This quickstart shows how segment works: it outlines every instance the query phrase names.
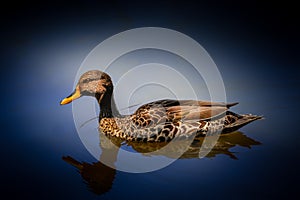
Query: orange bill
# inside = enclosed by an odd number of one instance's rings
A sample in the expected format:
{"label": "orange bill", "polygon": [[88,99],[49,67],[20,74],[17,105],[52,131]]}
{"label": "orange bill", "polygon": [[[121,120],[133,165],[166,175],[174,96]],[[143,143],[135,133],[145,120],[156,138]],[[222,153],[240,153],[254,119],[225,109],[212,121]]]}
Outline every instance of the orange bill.
{"label": "orange bill", "polygon": [[79,87],[76,87],[75,91],[69,96],[63,99],[60,103],[60,105],[63,105],[71,103],[72,101],[81,97],[81,95]]}

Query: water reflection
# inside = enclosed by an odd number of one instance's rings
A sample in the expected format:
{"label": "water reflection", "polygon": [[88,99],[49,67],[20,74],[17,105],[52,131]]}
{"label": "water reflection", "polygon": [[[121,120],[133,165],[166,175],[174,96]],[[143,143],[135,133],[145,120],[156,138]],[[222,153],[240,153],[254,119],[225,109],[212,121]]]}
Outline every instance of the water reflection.
{"label": "water reflection", "polygon": [[65,156],[67,157],[63,157],[63,160],[77,168],[79,172],[91,191],[99,195],[107,192],[111,189],[116,174],[116,170],[105,165],[100,162],[91,163],[81,162],[80,162],[69,156]]}
{"label": "water reflection", "polygon": [[[230,151],[230,147],[231,148],[238,146],[250,148],[252,147],[250,146],[262,144],[254,139],[248,137],[241,132],[232,132],[234,133],[227,134],[220,136],[216,144],[211,150],[205,157],[212,158],[219,154],[223,154],[228,156],[233,159],[238,159],[234,153]],[[156,154],[153,152],[163,147],[166,144],[160,143],[152,143],[148,144],[140,143],[129,143],[128,145],[132,146],[132,148],[138,152],[143,153],[152,152],[152,156]],[[199,158],[199,152],[203,142],[203,138],[194,141],[189,147],[183,154],[180,158],[181,159]],[[185,142],[179,142],[172,150],[173,154],[169,152],[160,152],[160,154],[170,157],[171,158],[176,158],[177,152],[179,152],[186,147]],[[209,140],[205,141],[209,143]],[[211,144],[206,144],[209,146]],[[204,148],[202,151],[206,149]]]}
{"label": "water reflection", "polygon": [[[92,192],[99,195],[107,192],[111,189],[116,174],[116,170],[101,163],[100,161],[92,163],[81,162],[69,156],[67,156],[62,158],[63,160],[77,168],[82,177],[85,181]],[[217,142],[213,148],[205,157],[212,158],[219,154],[227,155],[230,159],[238,159],[234,152],[230,151],[231,148],[238,146],[249,148],[254,145],[260,145],[261,143],[245,135],[241,132],[235,132],[220,136]],[[121,139],[113,138],[109,140],[119,148],[115,148],[108,144],[106,139],[100,135],[100,146],[102,153],[99,160],[105,159],[110,161],[111,166],[114,166],[114,164],[117,160],[119,149],[122,145],[127,145],[132,147],[135,151],[145,155],[150,152],[155,155],[154,151],[159,149],[166,145],[165,143],[142,143],[130,142],[123,144]],[[203,137],[191,144],[187,150],[179,159],[186,159],[199,158],[199,153],[201,146],[203,142]],[[176,152],[180,151],[187,146],[183,143],[179,143],[173,150],[175,156]],[[156,155],[162,155],[172,157],[169,151],[167,154],[161,153]]]}

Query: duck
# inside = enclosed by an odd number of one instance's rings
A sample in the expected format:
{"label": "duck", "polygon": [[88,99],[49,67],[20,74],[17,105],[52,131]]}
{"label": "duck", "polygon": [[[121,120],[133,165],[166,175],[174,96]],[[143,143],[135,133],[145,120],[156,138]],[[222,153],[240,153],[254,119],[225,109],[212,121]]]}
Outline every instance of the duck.
{"label": "duck", "polygon": [[165,99],[153,101],[140,106],[135,112],[129,115],[122,115],[117,108],[113,94],[114,87],[111,77],[106,73],[99,70],[91,70],[82,74],[73,92],[67,97],[60,101],[60,105],[66,105],[83,96],[90,96],[95,98],[100,106],[99,121],[99,131],[110,137],[115,137],[126,141],[143,142],[169,142],[172,140],[185,140],[194,139],[208,135],[212,135],[218,133],[224,134],[234,132],[249,123],[262,118],[262,116],[247,114],[238,114],[228,110],[239,103],[229,103],[193,100],[187,100]]}

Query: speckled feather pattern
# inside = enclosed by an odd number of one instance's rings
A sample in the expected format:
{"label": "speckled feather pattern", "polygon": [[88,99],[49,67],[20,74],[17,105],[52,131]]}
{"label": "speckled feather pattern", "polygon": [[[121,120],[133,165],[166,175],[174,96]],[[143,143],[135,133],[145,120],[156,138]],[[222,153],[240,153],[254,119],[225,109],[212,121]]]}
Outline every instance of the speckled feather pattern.
{"label": "speckled feather pattern", "polygon": [[[174,106],[178,106],[175,102],[171,102],[171,100],[165,100],[166,102],[159,101],[150,103],[142,106],[135,113],[131,115],[119,118],[102,118],[99,125],[100,131],[109,136],[116,137],[130,141],[155,142],[161,142],[170,141],[174,138],[182,140],[183,139],[188,139],[196,137],[204,136],[208,134],[213,134],[219,132],[232,132],[241,126],[240,120],[243,119],[243,123],[248,123],[258,118],[257,116],[247,115],[240,115],[230,112],[222,112],[209,118],[201,119],[201,116],[197,118],[185,120],[185,117],[190,114],[192,109],[183,114],[182,112],[183,104],[176,113],[170,111]],[[226,106],[222,105],[223,109],[224,111],[228,110]],[[198,105],[199,113],[201,115],[201,110]],[[211,111],[213,106],[209,105]],[[219,107],[219,105],[214,107]]]}

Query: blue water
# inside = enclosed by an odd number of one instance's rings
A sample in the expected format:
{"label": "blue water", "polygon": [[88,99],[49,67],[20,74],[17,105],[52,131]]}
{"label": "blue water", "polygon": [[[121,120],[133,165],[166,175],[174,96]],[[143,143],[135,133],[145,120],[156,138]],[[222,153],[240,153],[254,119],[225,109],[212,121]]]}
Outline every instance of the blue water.
{"label": "blue water", "polygon": [[[146,199],[212,198],[217,199],[258,199],[285,197],[296,194],[299,187],[299,130],[299,86],[300,74],[294,62],[282,40],[277,43],[272,43],[275,39],[266,35],[260,36],[258,30],[252,35],[241,28],[238,37],[228,33],[220,34],[208,25],[206,30],[192,28],[194,21],[184,27],[174,25],[170,17],[152,24],[137,18],[128,25],[114,16],[110,16],[111,21],[100,20],[87,23],[77,22],[65,18],[60,24],[56,18],[55,23],[47,18],[50,24],[30,24],[30,32],[20,25],[24,32],[19,34],[18,38],[3,42],[7,47],[2,54],[1,88],[2,92],[1,138],[1,192],[10,198],[43,199],[116,199],[132,197]],[[200,159],[189,154],[188,158],[179,159],[165,168],[154,172],[135,174],[115,171],[102,165],[87,151],[81,142],[74,125],[71,106],[60,107],[58,102],[72,91],[73,83],[77,70],[87,54],[100,42],[112,35],[129,28],[151,25],[168,27],[181,31],[197,40],[208,52],[214,60],[220,71],[225,84],[228,102],[241,102],[232,110],[238,113],[249,113],[264,115],[265,119],[254,122],[244,127],[237,134],[243,138],[248,138],[246,142],[228,141],[233,145],[224,150],[216,150],[214,155]],[[80,170],[66,162],[66,158],[70,160],[80,162],[86,171]],[[93,177],[99,181],[100,186],[92,183]],[[134,151],[133,147],[122,147]],[[217,30],[223,30],[222,26]]]}

